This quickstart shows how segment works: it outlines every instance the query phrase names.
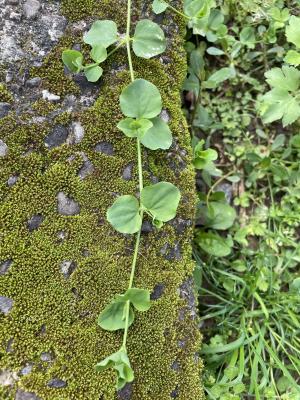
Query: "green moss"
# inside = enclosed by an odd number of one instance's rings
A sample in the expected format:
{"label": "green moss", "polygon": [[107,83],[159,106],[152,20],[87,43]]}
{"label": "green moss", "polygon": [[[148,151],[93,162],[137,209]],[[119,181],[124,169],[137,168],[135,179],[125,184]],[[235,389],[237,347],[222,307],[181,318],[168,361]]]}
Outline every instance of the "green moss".
{"label": "green moss", "polygon": [[[63,145],[50,151],[44,147],[44,138],[51,128],[47,125],[22,125],[12,118],[3,118],[0,123],[9,152],[0,169],[0,215],[1,233],[0,260],[13,259],[9,272],[0,278],[0,294],[14,299],[13,309],[8,316],[0,315],[0,332],[1,354],[0,367],[18,372],[28,363],[34,363],[33,372],[19,379],[18,386],[39,395],[43,400],[97,399],[106,400],[116,399],[113,371],[97,374],[94,369],[95,363],[119,348],[122,333],[103,332],[96,324],[97,315],[115,294],[123,292],[128,284],[134,239],[116,233],[105,220],[106,209],[113,203],[116,194],[133,193],[137,192],[137,171],[134,167],[132,181],[122,180],[122,172],[129,162],[136,162],[136,147],[134,141],[124,136],[115,126],[121,115],[118,102],[120,91],[130,81],[128,72],[110,72],[107,64],[99,96],[94,106],[76,115],[86,131],[81,144],[71,146]],[[194,355],[199,349],[201,337],[188,313],[179,320],[179,314],[186,306],[185,301],[178,296],[178,287],[192,274],[191,249],[192,226],[179,238],[174,226],[166,224],[161,231],[143,234],[135,282],[136,287],[154,288],[159,282],[165,285],[163,296],[154,302],[148,313],[139,313],[129,333],[128,349],[136,375],[132,400],[168,400],[171,392],[178,389],[178,400],[199,400],[204,396],[199,382],[200,366],[194,364]],[[180,108],[180,86],[185,75],[185,65],[179,36],[173,35],[173,48],[165,55],[170,62],[164,66],[158,59],[148,60],[133,59],[136,75],[148,79],[158,86],[162,94],[164,107],[168,110],[176,147],[166,152],[144,152],[145,181],[149,182],[151,176],[170,181],[179,187],[183,195],[178,217],[182,219],[193,219],[195,203],[194,178],[187,127]],[[43,67],[35,72],[42,77],[46,88],[62,96],[78,90],[73,81],[64,75],[60,59],[62,49],[72,44],[71,38],[63,38],[59,45],[51,52]],[[80,215],[69,217],[57,214],[57,194],[60,190],[80,203]],[[95,172],[84,180],[80,180],[77,174],[83,163],[83,151],[95,167]],[[181,259],[168,261],[160,250],[167,244],[173,249],[180,240]],[[69,279],[65,279],[60,271],[60,263],[65,260],[74,260],[78,266]],[[114,157],[95,152],[95,144],[106,140],[114,146]],[[39,228],[29,233],[27,220],[38,213],[45,217]],[[72,1],[76,19],[85,6],[86,17],[93,1]],[[48,388],[47,382],[53,378],[61,378],[69,383],[65,389]],[[126,54],[122,51],[111,60],[112,65],[126,65]],[[15,392],[1,389],[0,400],[13,400]],[[42,362],[40,358],[42,352],[51,352],[55,356],[53,362]],[[14,173],[20,177],[14,186],[8,187],[5,182]],[[68,123],[71,114],[61,115],[60,123]],[[12,352],[6,353],[7,343],[13,338]],[[171,368],[175,360],[181,368],[177,372]],[[113,2],[101,2],[101,11],[107,6]],[[71,2],[65,1],[64,7],[70,6]]]}
{"label": "green moss", "polygon": [[7,90],[6,85],[0,83],[0,102],[5,102],[9,103],[13,102],[13,97],[11,93]]}

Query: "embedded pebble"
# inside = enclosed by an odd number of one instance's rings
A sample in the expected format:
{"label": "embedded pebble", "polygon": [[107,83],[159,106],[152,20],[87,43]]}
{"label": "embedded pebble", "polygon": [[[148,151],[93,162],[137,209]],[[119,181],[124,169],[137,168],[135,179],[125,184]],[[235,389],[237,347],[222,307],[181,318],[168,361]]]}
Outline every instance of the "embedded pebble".
{"label": "embedded pebble", "polygon": [[17,373],[9,370],[3,370],[1,371],[0,372],[0,386],[12,386],[18,379]]}
{"label": "embedded pebble", "polygon": [[113,155],[114,153],[114,149],[112,144],[108,142],[99,142],[95,147],[95,151],[98,152],[100,152],[107,155]]}
{"label": "embedded pebble", "polygon": [[38,228],[41,224],[43,222],[44,218],[42,215],[38,214],[36,214],[29,219],[31,220],[28,220],[27,225],[28,230],[31,232]]}
{"label": "embedded pebble", "polygon": [[70,197],[66,196],[63,192],[59,192],[57,196],[58,206],[58,212],[62,215],[71,216],[76,215],[80,213],[80,207],[78,203]]}
{"label": "embedded pebble", "polygon": [[36,17],[41,7],[41,5],[39,1],[37,0],[28,0],[24,3],[23,8],[23,9],[25,17],[29,19],[34,18]]}
{"label": "embedded pebble", "polygon": [[56,125],[53,129],[51,133],[46,136],[45,141],[45,145],[50,149],[57,147],[65,143],[69,133],[68,130],[65,126],[61,125]]}
{"label": "embedded pebble", "polygon": [[21,369],[20,374],[24,376],[28,375],[32,372],[33,366],[33,364],[29,364],[27,365]]}
{"label": "embedded pebble", "polygon": [[49,92],[48,90],[43,90],[42,92],[43,98],[44,100],[53,101],[55,102],[56,101],[60,100],[60,96],[54,94]]}
{"label": "embedded pebble", "polygon": [[39,77],[35,77],[26,81],[26,86],[32,88],[34,88],[40,85],[42,81],[43,80]]}
{"label": "embedded pebble", "polygon": [[63,388],[67,386],[67,382],[64,381],[58,378],[53,378],[55,379],[51,379],[48,383],[47,386],[51,388],[57,388],[55,389]]}
{"label": "embedded pebble", "polygon": [[0,118],[2,118],[6,116],[9,112],[11,108],[11,105],[9,103],[1,102],[0,103]]}
{"label": "embedded pebble", "polygon": [[151,300],[156,300],[160,298],[163,294],[165,289],[165,284],[161,283],[158,283],[154,288],[150,296]]}
{"label": "embedded pebble", "polygon": [[26,392],[20,389],[18,389],[16,395],[15,400],[41,400],[35,393],[31,392]]}
{"label": "embedded pebble", "polygon": [[79,169],[78,174],[79,178],[83,180],[84,179],[89,175],[93,173],[94,171],[94,167],[91,161],[87,159],[84,163],[82,167]]}
{"label": "embedded pebble", "polygon": [[13,260],[9,259],[7,260],[6,260],[0,263],[0,275],[4,275],[8,270],[12,263],[12,261]]}
{"label": "embedded pebble", "polygon": [[53,358],[54,358],[52,353],[48,352],[43,352],[40,357],[41,361],[45,362],[49,362],[53,360]]}
{"label": "embedded pebble", "polygon": [[76,262],[68,260],[64,260],[60,265],[60,269],[66,279],[70,277],[71,275],[75,270],[77,266]]}
{"label": "embedded pebble", "polygon": [[17,175],[12,175],[12,177],[11,175],[7,181],[7,185],[11,187],[12,186],[16,183],[19,178]]}
{"label": "embedded pebble", "polygon": [[77,144],[81,142],[84,136],[84,129],[80,122],[73,122],[71,126],[71,132],[68,137],[67,140],[68,145]]}
{"label": "embedded pebble", "polygon": [[122,178],[127,181],[132,179],[132,173],[133,171],[134,163],[130,163],[126,165],[124,169],[122,174]]}
{"label": "embedded pebble", "polygon": [[4,296],[0,296],[0,310],[3,314],[8,315],[11,310],[13,306],[13,300],[9,298]]}
{"label": "embedded pebble", "polygon": [[8,146],[3,142],[4,141],[0,139],[0,157],[2,157],[6,156],[6,155],[8,152]]}
{"label": "embedded pebble", "polygon": [[170,116],[168,112],[166,111],[168,110],[163,109],[160,114],[160,118],[165,122],[168,123],[170,120]]}

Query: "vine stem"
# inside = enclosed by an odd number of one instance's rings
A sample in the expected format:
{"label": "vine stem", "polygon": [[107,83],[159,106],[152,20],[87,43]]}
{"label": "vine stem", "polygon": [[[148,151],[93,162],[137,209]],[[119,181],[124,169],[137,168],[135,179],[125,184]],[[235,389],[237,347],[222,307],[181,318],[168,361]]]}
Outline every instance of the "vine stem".
{"label": "vine stem", "polygon": [[[127,19],[126,40],[127,54],[129,66],[131,81],[134,82],[134,73],[131,54],[130,41],[131,14],[131,0],[127,0]],[[139,249],[141,236],[141,227],[137,234],[135,244],[134,252],[131,267],[131,271],[128,289],[132,289],[134,279]],[[139,139],[137,137],[137,150],[138,168],[139,186],[139,190],[141,194],[143,187],[143,178],[142,159],[141,144]],[[129,324],[130,306],[130,301],[127,301],[125,307],[125,326],[124,331],[122,348],[126,351],[126,345],[128,333]],[[143,209],[141,209],[140,214],[141,222],[143,219]]]}

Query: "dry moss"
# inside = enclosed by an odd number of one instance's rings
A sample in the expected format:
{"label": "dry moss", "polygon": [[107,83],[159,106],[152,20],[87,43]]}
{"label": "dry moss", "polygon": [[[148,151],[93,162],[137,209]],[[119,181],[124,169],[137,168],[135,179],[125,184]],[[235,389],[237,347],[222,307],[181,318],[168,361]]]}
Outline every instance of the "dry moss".
{"label": "dry moss", "polygon": [[[0,210],[1,238],[0,260],[12,259],[13,263],[7,273],[0,278],[0,294],[14,299],[14,305],[8,316],[0,315],[1,367],[19,373],[18,386],[29,392],[34,392],[44,400],[111,400],[116,398],[113,371],[97,374],[94,370],[94,364],[118,348],[121,340],[121,334],[102,331],[95,322],[98,314],[115,294],[123,292],[127,286],[132,255],[133,238],[117,234],[105,220],[105,213],[117,194],[137,192],[137,171],[134,167],[132,181],[122,180],[122,172],[129,162],[136,162],[135,143],[120,133],[115,126],[121,115],[118,105],[119,92],[129,81],[129,73],[112,71],[107,70],[95,105],[75,116],[86,130],[81,144],[71,146],[63,145],[50,151],[44,147],[44,138],[52,127],[36,125],[20,125],[12,118],[1,119],[0,128],[10,152],[1,162]],[[139,314],[129,334],[128,349],[136,374],[132,400],[168,400],[172,392],[178,394],[178,400],[200,400],[203,395],[199,382],[200,366],[195,365],[194,355],[199,350],[200,335],[188,314],[181,313],[187,304],[178,294],[178,289],[192,272],[190,240],[192,236],[192,227],[188,227],[182,236],[177,234],[175,227],[169,224],[160,231],[143,235],[135,282],[136,286],[152,290],[161,282],[165,287],[163,294],[147,313]],[[185,75],[185,65],[183,54],[178,54],[180,37],[172,37],[178,50],[167,53],[170,63],[163,65],[158,59],[147,61],[134,59],[136,74],[155,83],[161,91],[165,108],[170,115],[170,123],[177,148],[166,152],[144,152],[146,183],[154,174],[158,179],[169,180],[179,187],[183,195],[178,217],[184,220],[193,219],[195,198],[194,179],[189,142],[189,135],[180,108],[179,88]],[[48,57],[45,66],[37,73],[43,77],[45,87],[62,96],[78,90],[72,80],[63,74],[60,59],[61,49],[73,40],[65,37]],[[79,215],[68,217],[57,214],[57,196],[60,190],[79,202],[81,210]],[[95,2],[88,0],[64,1],[64,11],[74,10],[73,19],[89,15]],[[79,180],[78,171],[83,164],[82,151],[95,166],[95,172],[84,180]],[[74,260],[78,266],[69,279],[65,279],[60,271],[60,263],[65,260]],[[110,142],[114,148],[114,157],[95,152],[95,145],[102,141]],[[167,243],[170,249],[180,246],[181,258],[169,261],[161,251]],[[43,214],[44,220],[37,230],[29,232],[26,221],[36,214]],[[68,382],[64,389],[52,389],[46,385],[54,377]],[[1,400],[14,400],[15,390],[0,389]],[[116,65],[126,65],[126,57],[122,52],[111,61]],[[30,375],[22,376],[19,371],[29,363],[34,364]],[[20,177],[12,188],[6,184],[8,178],[14,174]],[[46,362],[40,359],[43,352],[51,353],[54,360]],[[105,10],[110,2],[101,2],[101,11]],[[5,350],[12,339],[10,353]],[[179,370],[172,368],[176,360]]]}

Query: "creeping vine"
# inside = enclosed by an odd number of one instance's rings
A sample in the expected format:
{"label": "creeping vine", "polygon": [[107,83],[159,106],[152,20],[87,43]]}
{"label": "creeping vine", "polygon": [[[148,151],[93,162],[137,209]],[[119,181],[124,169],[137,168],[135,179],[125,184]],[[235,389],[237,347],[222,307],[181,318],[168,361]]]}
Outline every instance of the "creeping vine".
{"label": "creeping vine", "polygon": [[[124,88],[120,96],[120,107],[124,117],[117,126],[126,136],[136,140],[139,189],[139,198],[132,195],[121,195],[107,211],[107,221],[119,232],[125,234],[136,234],[135,244],[128,287],[127,291],[122,294],[117,294],[99,315],[98,322],[101,328],[110,331],[124,330],[123,340],[119,350],[107,357],[96,365],[96,370],[100,372],[108,368],[113,368],[117,374],[117,390],[123,389],[125,384],[134,380],[134,372],[131,366],[127,351],[128,330],[135,318],[135,311],[144,312],[150,308],[150,292],[145,289],[133,287],[141,238],[141,231],[144,214],[150,215],[154,226],[158,229],[166,222],[175,217],[181,195],[177,187],[168,182],[162,182],[144,187],[143,178],[142,145],[150,150],[167,149],[172,145],[172,136],[169,126],[159,116],[162,110],[162,100],[158,88],[152,83],[144,79],[135,79],[131,51],[131,47],[136,56],[148,59],[164,52],[166,45],[166,41],[163,31],[156,23],[146,19],[139,21],[136,25],[133,37],[130,36],[131,26],[131,0],[127,1],[127,24],[125,37],[118,34],[117,26],[114,21],[106,20],[95,21],[88,33],[84,35],[84,42],[91,46],[90,58],[95,62],[88,64],[84,64],[84,57],[82,53],[76,50],[65,50],[62,55],[62,59],[67,68],[75,74],[83,71],[88,81],[97,82],[103,73],[100,64],[121,47],[126,45],[131,84]],[[112,44],[116,46],[109,52],[107,50]]]}

